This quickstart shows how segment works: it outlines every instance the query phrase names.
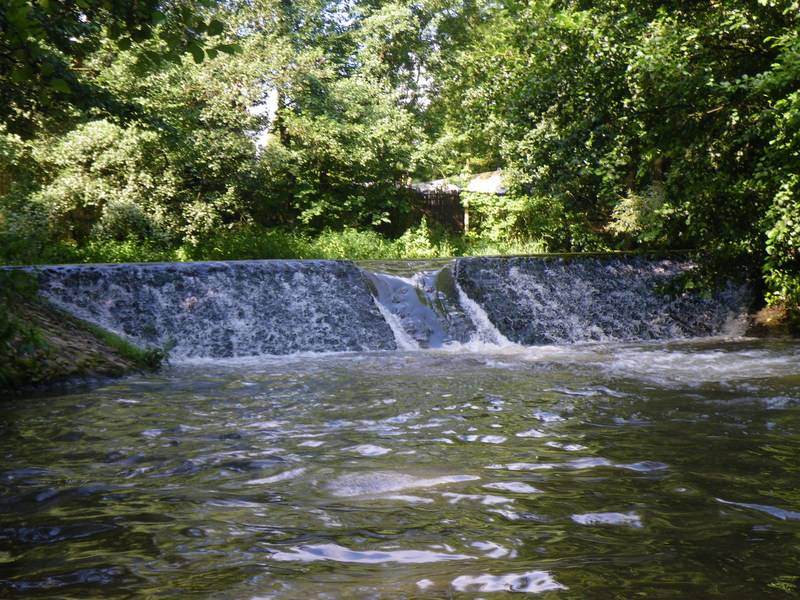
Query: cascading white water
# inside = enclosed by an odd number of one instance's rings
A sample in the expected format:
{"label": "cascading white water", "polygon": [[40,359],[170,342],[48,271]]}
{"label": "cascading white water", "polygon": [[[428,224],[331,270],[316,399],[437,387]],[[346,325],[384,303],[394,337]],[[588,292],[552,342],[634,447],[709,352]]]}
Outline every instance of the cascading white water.
{"label": "cascading white water", "polygon": [[669,289],[677,278],[695,266],[691,262],[665,259],[648,259],[636,256],[576,257],[545,257],[474,258],[458,259],[456,267],[456,279],[467,295],[485,310],[489,319],[505,337],[517,343],[529,345],[594,341],[622,341],[678,339],[724,334],[733,320],[745,313],[750,298],[747,287],[730,283],[710,296]]}
{"label": "cascading white water", "polygon": [[514,257],[458,259],[443,265],[422,265],[419,271],[400,275],[364,269],[345,261],[253,261],[132,265],[91,265],[38,268],[42,295],[64,310],[116,332],[143,346],[174,344],[173,358],[275,355],[309,352],[412,350],[463,345],[475,349],[576,342],[675,339],[726,334],[733,317],[744,315],[748,298],[747,290],[732,285],[710,297],[687,293],[669,294],[668,285],[693,265],[680,261],[634,257]]}
{"label": "cascading white water", "polygon": [[457,282],[455,284],[460,302],[476,327],[476,329],[470,342],[485,343],[503,347],[511,346],[512,342],[501,333],[494,325],[489,318],[485,310],[468,296]]}
{"label": "cascading white water", "polygon": [[396,346],[393,334],[373,301],[360,271],[352,263],[341,261],[238,261],[230,262],[44,267],[40,272],[40,291],[43,296],[64,310],[114,331],[143,346],[173,344],[172,358],[245,356],[307,352],[393,350]]}
{"label": "cascading white water", "polygon": [[405,330],[399,317],[388,308],[376,299],[375,303],[378,309],[390,328],[394,336],[398,349],[403,350],[420,350],[420,344]]}

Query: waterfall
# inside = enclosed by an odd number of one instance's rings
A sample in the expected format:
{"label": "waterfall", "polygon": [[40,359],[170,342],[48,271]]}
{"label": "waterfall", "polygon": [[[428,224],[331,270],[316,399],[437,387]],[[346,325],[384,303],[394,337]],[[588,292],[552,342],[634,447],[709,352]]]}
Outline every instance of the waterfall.
{"label": "waterfall", "polygon": [[509,346],[511,343],[494,325],[483,308],[476,302],[470,299],[457,282],[455,283],[459,297],[459,301],[469,315],[476,327],[475,332],[469,342],[473,342],[491,344],[498,346]]}
{"label": "waterfall", "polygon": [[365,275],[370,283],[372,291],[383,312],[391,315],[387,319],[398,332],[395,337],[407,339],[415,348],[436,348],[452,342],[465,342],[471,338],[477,327],[460,301],[458,289],[453,276],[453,264],[434,270],[420,270],[408,276],[381,272],[365,271]]}
{"label": "waterfall", "polygon": [[695,266],[690,262],[665,259],[648,259],[636,256],[595,257],[587,256],[563,257],[470,258],[457,260],[457,282],[469,296],[482,306],[491,321],[503,335],[514,342],[527,345],[597,341],[618,341],[672,339],[717,335],[727,331],[730,323],[746,311],[750,296],[746,287],[730,283],[710,296],[672,290],[670,284]]}
{"label": "waterfall", "polygon": [[172,357],[226,357],[304,352],[389,350],[396,349],[394,336],[370,295],[360,270],[351,263],[342,261],[237,261],[233,262],[64,266],[43,268],[40,272],[40,293],[57,306],[86,320],[94,322],[143,346],[173,344]]}
{"label": "waterfall", "polygon": [[52,266],[38,268],[41,294],[58,307],[119,334],[142,346],[173,344],[173,358],[275,355],[308,352],[415,350],[463,344],[468,348],[584,342],[671,339],[730,334],[733,321],[744,314],[750,296],[745,287],[730,284],[710,296],[670,290],[675,278],[695,267],[686,261],[625,256],[603,257],[545,257],[467,258],[438,263],[358,266],[346,261],[247,261],[192,263]]}

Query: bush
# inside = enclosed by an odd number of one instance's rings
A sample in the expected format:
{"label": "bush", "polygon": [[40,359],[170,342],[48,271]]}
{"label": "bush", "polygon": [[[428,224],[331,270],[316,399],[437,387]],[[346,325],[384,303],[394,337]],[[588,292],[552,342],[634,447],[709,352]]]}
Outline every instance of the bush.
{"label": "bush", "polygon": [[658,241],[664,232],[665,204],[665,192],[664,185],[659,182],[654,182],[641,194],[631,191],[614,207],[608,228],[611,232],[622,235],[626,235],[641,243],[652,243]]}
{"label": "bush", "polygon": [[767,234],[767,257],[764,267],[765,282],[768,288],[767,301],[774,305],[785,305],[790,311],[790,316],[800,322],[800,267],[800,201],[800,176],[794,175],[784,184],[768,214],[772,225]]}
{"label": "bush", "polygon": [[307,242],[301,235],[276,229],[267,229],[252,225],[245,225],[219,231],[213,235],[200,240],[198,244],[181,246],[176,252],[176,259],[181,260],[238,260],[275,258],[280,259],[300,258]]}
{"label": "bush", "polygon": [[500,250],[505,255],[513,245],[522,248],[537,248],[536,252],[551,251],[565,251],[571,249],[571,238],[563,205],[557,199],[517,194],[501,195],[467,192],[462,195],[462,202],[469,208],[470,228],[467,238],[474,248],[489,247]]}
{"label": "bush", "polygon": [[379,258],[397,258],[395,244],[373,231],[347,228],[340,231],[326,230],[316,237],[308,240],[306,247],[302,250],[303,258],[318,258],[348,260],[359,260]]}
{"label": "bush", "polygon": [[176,179],[165,159],[157,133],[132,126],[122,127],[100,119],[80,125],[57,141],[46,140],[35,148],[34,157],[46,175],[42,187],[31,195],[31,203],[40,205],[47,216],[52,239],[83,242],[94,237],[117,239],[145,239],[170,226],[162,209],[176,194]]}
{"label": "bush", "polygon": [[423,217],[419,225],[407,229],[394,243],[394,253],[397,258],[421,259],[430,258],[443,258],[461,255],[464,246],[463,241],[448,233],[442,228],[429,226],[427,220]]}

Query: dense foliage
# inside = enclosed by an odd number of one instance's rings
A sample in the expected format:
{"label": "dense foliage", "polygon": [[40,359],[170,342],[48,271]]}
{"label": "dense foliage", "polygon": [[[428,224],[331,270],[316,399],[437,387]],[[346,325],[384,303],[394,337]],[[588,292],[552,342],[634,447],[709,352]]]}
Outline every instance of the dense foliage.
{"label": "dense foliage", "polygon": [[[620,249],[697,249],[739,264],[759,264],[769,302],[797,306],[800,301],[800,6],[797,0],[733,0],[692,3],[668,1],[503,0],[358,0],[348,3],[323,0],[185,0],[126,2],[91,0],[64,2],[0,0],[0,242],[5,262],[320,256],[427,256],[469,252],[572,251]],[[472,214],[472,231],[460,239],[413,220],[409,181],[466,174],[502,167],[511,193],[504,197],[464,195]]]}

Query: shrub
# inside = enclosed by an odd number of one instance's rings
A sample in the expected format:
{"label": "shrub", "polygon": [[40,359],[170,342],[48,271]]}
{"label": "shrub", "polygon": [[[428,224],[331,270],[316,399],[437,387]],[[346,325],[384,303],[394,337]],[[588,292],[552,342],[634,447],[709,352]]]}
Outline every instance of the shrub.
{"label": "shrub", "polygon": [[462,202],[469,208],[470,228],[467,238],[472,246],[476,248],[483,246],[492,247],[507,253],[511,246],[522,248],[536,248],[537,252],[548,251],[563,251],[571,249],[571,238],[563,205],[557,199],[519,194],[499,195],[467,192],[462,195]]}
{"label": "shrub", "polygon": [[767,257],[764,267],[765,282],[768,287],[767,301],[774,305],[782,304],[787,306],[794,320],[800,321],[800,271],[800,201],[800,176],[794,175],[782,186],[767,216],[773,223],[767,233]]}
{"label": "shrub", "polygon": [[161,149],[158,134],[132,126],[124,127],[100,119],[80,125],[56,142],[47,140],[35,147],[34,156],[46,174],[42,187],[31,195],[31,203],[39,205],[47,217],[52,239],[83,242],[95,237],[103,239],[145,239],[169,228],[170,221],[163,209],[176,194],[177,180],[170,168]]}

